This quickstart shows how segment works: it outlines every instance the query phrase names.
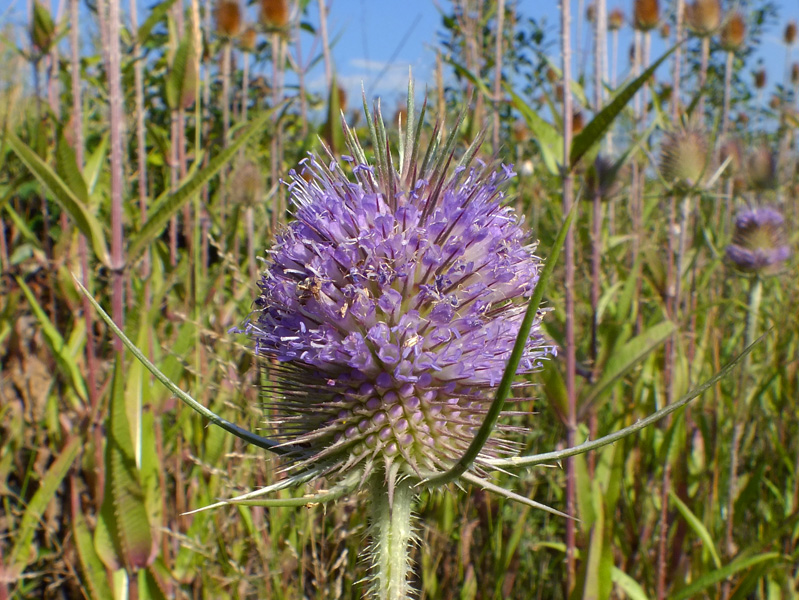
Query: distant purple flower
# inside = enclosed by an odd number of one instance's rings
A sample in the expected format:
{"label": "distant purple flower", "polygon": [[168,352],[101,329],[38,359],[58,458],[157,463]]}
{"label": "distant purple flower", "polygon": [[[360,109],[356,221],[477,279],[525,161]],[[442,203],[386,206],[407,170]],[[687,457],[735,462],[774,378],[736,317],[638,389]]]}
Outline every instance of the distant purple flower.
{"label": "distant purple flower", "polygon": [[[432,168],[417,172],[415,166],[400,173],[353,163],[353,182],[335,161],[328,166],[313,157],[304,164],[309,182],[293,172],[289,187],[297,217],[276,240],[246,331],[254,341],[256,354],[271,358],[267,405],[275,434],[296,450],[295,467],[325,465],[330,473],[362,472],[362,482],[377,469],[388,477],[444,471],[462,455],[480,424],[502,376],[529,298],[539,278],[540,263],[518,218],[510,207],[504,206],[502,187],[513,174],[510,166],[494,171],[482,165],[456,169]],[[539,317],[531,332],[519,372],[531,372],[553,351],[542,336]],[[479,460],[516,449],[512,443],[493,437]]]}
{"label": "distant purple flower", "polygon": [[736,217],[733,243],[727,247],[726,252],[727,258],[741,271],[765,275],[777,272],[781,266],[790,256],[790,249],[784,242],[783,228],[784,220],[782,216],[776,209],[767,207],[742,210]]}

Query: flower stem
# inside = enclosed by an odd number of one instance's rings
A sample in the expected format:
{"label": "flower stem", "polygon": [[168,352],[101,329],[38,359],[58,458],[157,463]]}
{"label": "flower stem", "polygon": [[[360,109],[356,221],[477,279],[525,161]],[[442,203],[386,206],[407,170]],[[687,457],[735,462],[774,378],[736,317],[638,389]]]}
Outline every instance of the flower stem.
{"label": "flower stem", "polygon": [[409,550],[412,533],[412,517],[411,513],[415,494],[411,484],[406,480],[397,482],[392,494],[383,477],[379,475],[372,478],[371,489],[371,500],[372,522],[371,528],[372,546],[372,565],[374,576],[371,597],[377,600],[406,600],[412,596],[409,582],[410,566]]}

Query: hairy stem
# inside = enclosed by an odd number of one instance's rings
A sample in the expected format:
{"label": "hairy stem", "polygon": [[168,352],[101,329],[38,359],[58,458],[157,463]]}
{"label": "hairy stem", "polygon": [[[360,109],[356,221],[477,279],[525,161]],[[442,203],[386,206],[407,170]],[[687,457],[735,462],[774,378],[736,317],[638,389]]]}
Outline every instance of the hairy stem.
{"label": "hairy stem", "polygon": [[370,596],[376,600],[406,600],[412,596],[409,581],[410,569],[410,544],[412,536],[412,509],[415,493],[410,483],[406,480],[399,481],[392,492],[388,487],[383,476],[379,475],[372,478],[370,503],[372,521],[371,526],[372,548],[371,556],[374,579]]}

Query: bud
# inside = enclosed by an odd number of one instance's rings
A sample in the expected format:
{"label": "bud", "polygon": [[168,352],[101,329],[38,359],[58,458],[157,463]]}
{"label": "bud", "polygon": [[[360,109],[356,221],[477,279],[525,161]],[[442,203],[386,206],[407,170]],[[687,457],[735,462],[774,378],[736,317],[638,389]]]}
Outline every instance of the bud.
{"label": "bud", "polygon": [[726,20],[721,31],[721,38],[720,42],[723,49],[729,52],[733,52],[739,49],[743,44],[745,40],[746,28],[746,23],[743,16],[740,12],[736,12]]}
{"label": "bud", "polygon": [[242,18],[240,5],[238,0],[218,0],[216,7],[215,16],[217,33],[224,37],[231,38],[236,36],[240,30]]}
{"label": "bud", "polygon": [[657,27],[659,20],[659,0],[635,0],[633,7],[633,24],[634,28],[643,31],[648,31]]}
{"label": "bud", "polygon": [[624,22],[624,13],[620,8],[616,8],[611,10],[608,16],[608,26],[609,30],[613,31],[617,31],[623,26]]}
{"label": "bud", "polygon": [[257,32],[252,26],[248,26],[239,36],[239,45],[242,50],[251,53],[255,51],[257,44]]}
{"label": "bud", "polygon": [[778,183],[777,172],[777,162],[775,154],[764,141],[756,147],[748,157],[747,166],[747,175],[750,187],[755,190],[760,191],[775,189]]}
{"label": "bud", "polygon": [[742,210],[736,217],[733,243],[726,248],[726,255],[735,267],[743,272],[761,275],[772,275],[778,273],[783,264],[790,256],[790,248],[785,244],[784,229],[784,219],[778,210],[770,207],[762,207]]}
{"label": "bud", "polygon": [[761,68],[754,73],[754,84],[757,89],[761,89],[765,88],[767,79],[766,78],[766,70]]}
{"label": "bud", "polygon": [[697,0],[692,4],[686,5],[685,9],[686,23],[690,30],[696,35],[700,37],[707,37],[713,34],[719,27],[721,23],[721,7],[718,0]]}
{"label": "bud", "polygon": [[37,53],[41,55],[49,53],[52,44],[55,38],[55,25],[48,9],[37,0],[35,0],[33,7],[33,19],[30,32],[32,45]]}
{"label": "bud", "polygon": [[789,46],[793,45],[795,43],[797,35],[797,22],[793,21],[789,21],[785,28],[784,33],[784,43]]}
{"label": "bud", "polygon": [[288,0],[260,0],[261,14],[261,20],[268,26],[274,28],[284,28],[289,24],[290,16],[290,9]]}
{"label": "bud", "polygon": [[678,188],[691,188],[700,184],[706,169],[706,165],[708,154],[708,145],[706,137],[696,129],[683,129],[667,133],[662,145],[661,156],[661,172],[666,181]]}

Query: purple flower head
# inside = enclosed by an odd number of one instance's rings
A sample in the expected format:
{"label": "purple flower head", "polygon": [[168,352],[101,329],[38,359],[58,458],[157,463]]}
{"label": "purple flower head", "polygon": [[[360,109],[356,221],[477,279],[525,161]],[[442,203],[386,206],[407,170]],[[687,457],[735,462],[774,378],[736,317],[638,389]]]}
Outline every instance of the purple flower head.
{"label": "purple flower head", "polygon": [[767,207],[742,210],[736,218],[733,242],[726,249],[727,258],[732,262],[735,267],[744,272],[765,275],[773,274],[779,271],[782,265],[790,256],[790,249],[784,242],[783,228],[784,220],[782,216],[776,209]]}
{"label": "purple flower head", "polygon": [[[354,162],[325,162],[313,156],[305,162],[306,178],[293,174],[290,186],[295,219],[276,240],[246,332],[254,342],[256,354],[266,357],[271,379],[265,386],[275,434],[296,450],[294,467],[325,465],[326,473],[361,472],[363,481],[376,469],[388,477],[431,474],[448,469],[463,453],[479,427],[499,383],[522,321],[527,300],[537,284],[541,264],[516,213],[504,203],[503,187],[514,174],[510,167],[493,168],[465,159],[455,166],[451,150],[430,158],[417,148],[418,138],[407,144],[396,169],[389,155],[368,166],[358,140],[348,130]],[[539,317],[529,336],[519,372],[533,372],[553,350],[542,337]],[[479,460],[515,449],[511,443],[493,436]]]}

